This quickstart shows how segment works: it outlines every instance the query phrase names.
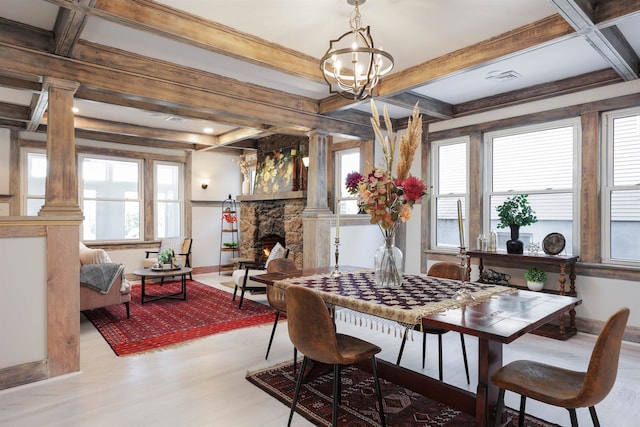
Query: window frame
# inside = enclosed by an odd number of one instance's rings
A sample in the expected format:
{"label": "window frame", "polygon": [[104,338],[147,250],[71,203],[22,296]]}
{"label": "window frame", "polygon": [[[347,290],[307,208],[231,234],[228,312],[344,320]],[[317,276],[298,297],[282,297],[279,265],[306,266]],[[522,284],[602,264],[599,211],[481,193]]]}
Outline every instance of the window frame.
{"label": "window frame", "polygon": [[[582,125],[580,116],[564,119],[547,121],[530,125],[516,126],[487,132],[483,134],[484,170],[482,177],[482,192],[483,198],[481,230],[485,230],[486,235],[491,229],[491,219],[492,215],[491,204],[492,197],[497,196],[511,197],[520,194],[536,195],[551,194],[561,194],[568,193],[569,189],[500,191],[493,191],[493,138],[511,135],[517,135],[564,127],[573,127],[573,145],[572,150],[573,156],[571,197],[572,203],[572,246],[572,257],[580,254],[580,212],[581,168],[581,155]],[[543,236],[539,240],[541,244]]]}
{"label": "window frame", "polygon": [[[463,227],[464,242],[466,248],[470,248],[468,235],[469,219],[468,211],[469,201],[469,180],[470,146],[471,143],[469,135],[459,137],[437,140],[432,141],[430,145],[430,162],[431,166],[430,171],[430,180],[432,184],[430,191],[429,209],[432,213],[430,216],[430,240],[429,245],[432,250],[454,253],[458,253],[461,247],[457,246],[439,245],[437,239],[437,224],[438,220],[437,211],[437,206],[439,198],[454,198],[461,201],[462,205]],[[449,193],[445,195],[440,195],[440,183],[438,178],[440,177],[439,148],[443,146],[455,145],[458,144],[465,144],[466,160],[463,170],[467,171],[465,182],[465,191],[462,193]]]}
{"label": "window frame", "polygon": [[[172,237],[178,237],[184,235],[184,227],[185,207],[184,196],[185,190],[184,169],[184,165],[180,162],[164,160],[153,160],[153,188],[154,210],[154,239],[160,240],[158,226],[159,211],[160,213],[159,205],[162,203],[179,203],[180,221],[180,230],[178,236],[163,236],[167,238]],[[178,168],[178,176],[179,180],[178,189],[179,194],[178,199],[164,200],[160,200],[158,196],[158,178],[157,180],[158,168],[160,165],[165,166],[174,166]]]}
{"label": "window frame", "polygon": [[613,132],[614,128],[613,124],[615,119],[624,117],[635,116],[640,116],[640,107],[627,108],[603,112],[600,119],[601,125],[601,177],[600,181],[601,189],[601,263],[604,264],[624,266],[640,266],[640,261],[629,259],[612,258],[611,253],[611,195],[614,191],[639,190],[638,185],[622,185],[616,186],[613,181],[614,173]]}
{"label": "window frame", "polygon": [[[359,164],[362,165],[362,157],[363,155],[360,147],[345,147],[347,148],[337,149],[334,152],[334,167],[335,171],[334,178],[334,184],[333,186],[335,190],[334,202],[334,206],[342,206],[341,201],[357,201],[358,197],[357,195],[348,195],[343,198],[341,192],[344,185],[343,177],[341,176],[342,156],[353,154],[358,154],[359,158]],[[340,211],[341,215],[346,215],[347,213]],[[360,168],[358,168],[358,172],[363,173]]]}
{"label": "window frame", "polygon": [[45,193],[41,196],[34,196],[29,194],[29,167],[28,163],[30,154],[39,154],[44,155],[48,168],[48,161],[45,149],[31,148],[22,147],[21,152],[22,169],[21,180],[21,188],[23,188],[21,204],[21,211],[26,217],[28,210],[28,203],[30,199],[42,200],[43,204],[46,202],[46,173],[45,176]]}
{"label": "window frame", "polygon": [[[145,182],[144,161],[143,159],[92,153],[87,152],[77,153],[78,200],[78,203],[84,213],[84,201],[85,203],[84,190],[83,163],[84,159],[95,159],[111,161],[134,163],[138,164],[138,199],[121,199],[124,201],[132,201],[137,200],[139,207],[139,230],[137,239],[91,240],[86,240],[83,231],[83,227],[80,228],[80,239],[84,242],[89,242],[93,244],[135,243],[139,243],[144,241],[145,217],[145,197],[144,190]],[[103,199],[112,201],[116,199]],[[94,199],[98,201],[102,199]]]}

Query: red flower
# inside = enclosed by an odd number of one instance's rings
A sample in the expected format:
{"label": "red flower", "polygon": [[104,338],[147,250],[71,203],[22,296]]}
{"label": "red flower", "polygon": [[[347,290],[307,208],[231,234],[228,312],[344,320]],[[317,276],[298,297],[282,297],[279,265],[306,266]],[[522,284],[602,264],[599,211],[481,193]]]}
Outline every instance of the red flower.
{"label": "red flower", "polygon": [[419,179],[415,177],[411,176],[404,180],[403,184],[404,194],[404,198],[410,202],[414,202],[420,199],[426,192],[426,187],[424,183]]}
{"label": "red flower", "polygon": [[358,188],[359,184],[364,178],[359,172],[355,171],[347,174],[345,185],[347,190],[350,194],[354,195],[358,193]]}

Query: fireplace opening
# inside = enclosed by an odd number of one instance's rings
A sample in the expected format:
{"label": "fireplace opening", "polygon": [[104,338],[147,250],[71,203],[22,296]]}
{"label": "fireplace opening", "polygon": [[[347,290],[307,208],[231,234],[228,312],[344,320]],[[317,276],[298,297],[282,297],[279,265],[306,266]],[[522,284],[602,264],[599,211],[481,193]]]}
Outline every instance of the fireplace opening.
{"label": "fireplace opening", "polygon": [[272,249],[276,244],[276,243],[280,243],[283,247],[286,247],[285,238],[281,236],[274,234],[268,234],[259,239],[257,243],[257,247],[259,262],[264,263],[267,259]]}

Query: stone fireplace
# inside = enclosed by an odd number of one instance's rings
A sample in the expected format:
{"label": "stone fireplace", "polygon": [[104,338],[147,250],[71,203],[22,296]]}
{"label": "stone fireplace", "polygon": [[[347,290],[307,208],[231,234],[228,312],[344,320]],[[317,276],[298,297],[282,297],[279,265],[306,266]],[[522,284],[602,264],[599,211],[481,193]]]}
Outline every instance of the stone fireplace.
{"label": "stone fireplace", "polygon": [[[265,259],[264,255],[265,243],[265,238],[282,237],[286,246],[290,251],[289,257],[293,259],[298,267],[302,269],[303,257],[303,224],[301,214],[305,207],[305,198],[294,192],[295,198],[260,200],[252,200],[251,196],[239,198],[241,202],[240,208],[240,256],[258,261]],[[275,244],[275,241],[269,241],[269,245]]]}

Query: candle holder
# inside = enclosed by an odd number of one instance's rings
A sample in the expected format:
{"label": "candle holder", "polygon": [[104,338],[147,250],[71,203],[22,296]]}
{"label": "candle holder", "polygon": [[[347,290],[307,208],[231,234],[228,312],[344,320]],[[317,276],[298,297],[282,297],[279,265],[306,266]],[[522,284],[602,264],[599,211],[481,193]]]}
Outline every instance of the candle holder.
{"label": "candle holder", "polygon": [[466,252],[466,248],[462,245],[460,248],[460,253],[457,255],[460,259],[460,271],[461,285],[460,289],[456,291],[454,299],[464,304],[473,303],[476,299],[467,286],[467,265],[469,257]]}
{"label": "candle holder", "polygon": [[339,247],[340,241],[339,237],[335,237],[335,266],[333,272],[331,273],[331,277],[335,277],[334,278],[342,276],[342,272],[339,269]]}

